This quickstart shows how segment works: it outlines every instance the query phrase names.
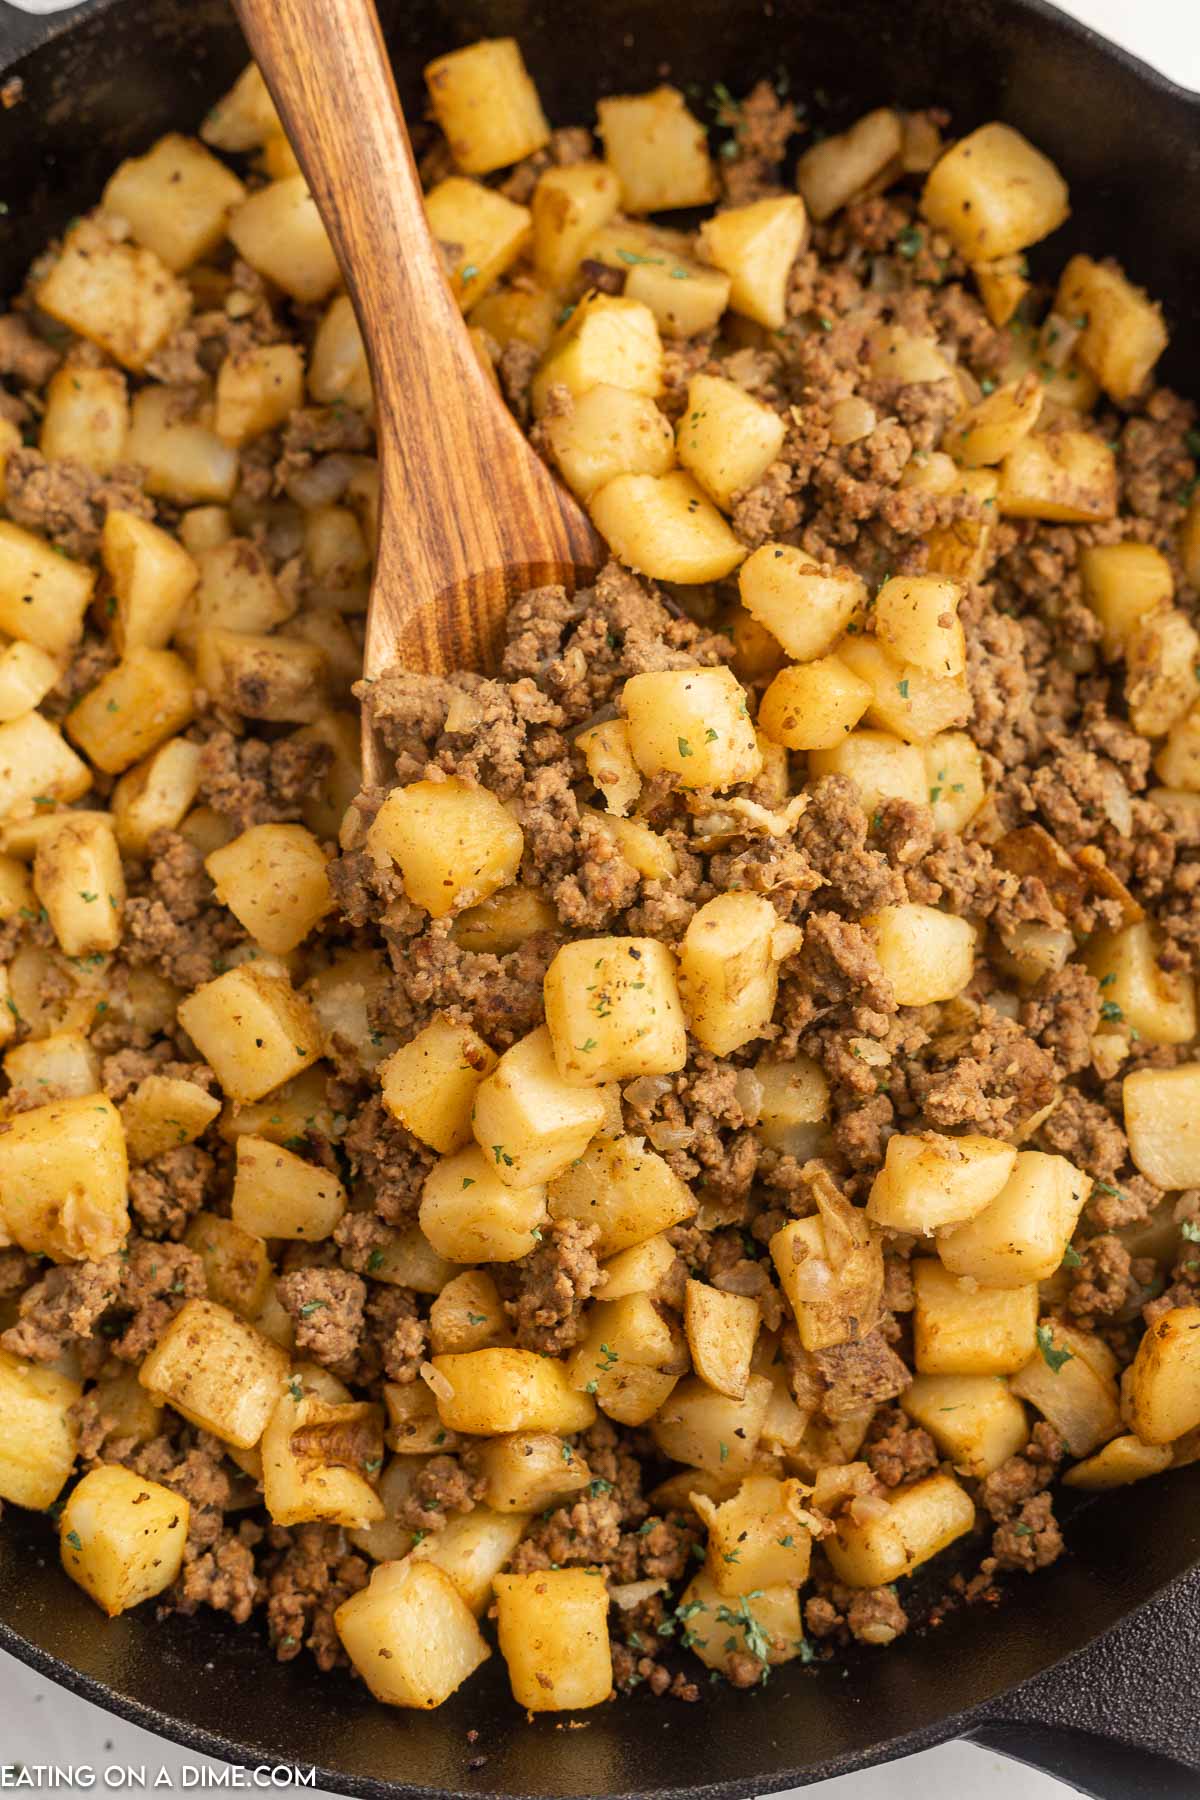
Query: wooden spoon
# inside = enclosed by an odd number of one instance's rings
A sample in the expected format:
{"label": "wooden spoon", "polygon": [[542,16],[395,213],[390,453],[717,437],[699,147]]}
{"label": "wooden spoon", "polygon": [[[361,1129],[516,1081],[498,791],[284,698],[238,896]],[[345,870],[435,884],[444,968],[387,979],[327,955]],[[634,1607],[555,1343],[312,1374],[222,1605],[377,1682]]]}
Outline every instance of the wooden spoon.
{"label": "wooden spoon", "polygon": [[[364,673],[372,677],[392,663],[430,672],[494,665],[504,613],[513,596],[549,582],[573,587],[601,567],[607,553],[580,507],[540,461],[477,360],[426,221],[421,187],[373,0],[234,0],[235,7],[324,221],[358,316],[372,367],[381,486],[379,539],[367,621]],[[364,780],[386,779],[375,735],[364,728]]]}

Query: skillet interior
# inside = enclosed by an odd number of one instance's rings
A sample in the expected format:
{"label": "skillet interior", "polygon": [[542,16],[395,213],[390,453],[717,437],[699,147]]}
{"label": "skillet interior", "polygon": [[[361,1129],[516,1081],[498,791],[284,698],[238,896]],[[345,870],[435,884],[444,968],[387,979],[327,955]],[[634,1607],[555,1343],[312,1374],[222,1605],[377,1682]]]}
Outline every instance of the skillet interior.
{"label": "skillet interior", "polygon": [[[0,1532],[0,1643],[139,1722],[233,1760],[266,1758],[320,1765],[323,1785],[372,1795],[395,1783],[415,1791],[518,1795],[752,1793],[800,1783],[939,1740],[973,1723],[968,1715],[1101,1633],[1200,1557],[1200,1466],[1083,1507],[1067,1532],[1072,1554],[1049,1574],[1022,1584],[999,1612],[953,1617],[937,1632],[827,1670],[788,1669],[749,1697],[718,1686],[697,1709],[639,1698],[591,1716],[582,1731],[517,1718],[498,1659],[436,1715],[398,1715],[373,1706],[350,1680],[321,1678],[303,1661],[283,1670],[269,1661],[255,1632],[209,1617],[157,1627],[149,1610],[108,1624],[59,1570],[44,1522],[9,1510]],[[526,0],[381,0],[403,97],[417,100],[421,62],[436,51],[482,35],[517,34],[553,118],[588,117],[597,93],[648,86],[660,77],[741,87],[784,66],[815,117],[837,125],[885,99],[952,106],[958,125],[1003,115],[1045,147],[1068,175],[1077,212],[1050,252],[1055,262],[1076,245],[1111,251],[1166,304],[1174,338],[1165,373],[1178,385],[1200,391],[1200,106],[1030,0],[861,0],[839,11],[812,0],[701,0],[668,9],[658,0],[589,0],[585,30],[577,7]],[[115,162],[169,128],[191,128],[244,62],[240,37],[223,0],[99,0],[81,17],[0,25],[0,74],[31,41],[45,46],[20,64],[26,98],[0,116],[0,199],[6,202],[0,286],[11,290],[49,235],[94,199]]]}

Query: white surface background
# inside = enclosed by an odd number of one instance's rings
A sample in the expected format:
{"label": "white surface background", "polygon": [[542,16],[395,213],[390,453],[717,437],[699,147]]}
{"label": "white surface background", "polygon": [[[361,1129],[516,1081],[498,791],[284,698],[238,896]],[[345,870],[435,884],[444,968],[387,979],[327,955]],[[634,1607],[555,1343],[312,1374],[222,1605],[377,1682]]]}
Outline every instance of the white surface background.
{"label": "white surface background", "polygon": [[[158,1791],[182,1791],[184,1768],[219,1767],[126,1724],[56,1688],[0,1652],[0,1764],[148,1765],[152,1771],[164,1766],[173,1786]],[[1062,1800],[1072,1791],[1045,1776],[965,1743],[953,1743],[898,1763],[803,1790],[804,1800],[919,1800]],[[1059,0],[1065,9],[1156,65],[1178,82],[1200,90],[1200,4],[1195,0]],[[49,10],[45,0],[26,0],[27,11]]]}

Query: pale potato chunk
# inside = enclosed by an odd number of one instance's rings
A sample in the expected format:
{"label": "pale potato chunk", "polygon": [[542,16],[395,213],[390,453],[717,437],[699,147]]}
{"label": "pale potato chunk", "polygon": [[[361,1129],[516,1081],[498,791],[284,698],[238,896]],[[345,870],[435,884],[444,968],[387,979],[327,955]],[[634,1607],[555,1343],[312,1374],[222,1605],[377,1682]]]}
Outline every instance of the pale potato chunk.
{"label": "pale potato chunk", "polygon": [[1029,1438],[1029,1426],[1024,1407],[1003,1379],[992,1375],[918,1374],[898,1402],[915,1423],[929,1432],[941,1454],[950,1460],[958,1473],[979,1481],[1024,1448]]}
{"label": "pale potato chunk", "polygon": [[31,1253],[47,1256],[56,1262],[96,1261],[119,1250],[129,1230],[127,1151],[119,1113],[102,1093],[93,1093],[84,1097],[52,1101],[12,1117],[0,1137],[0,1225],[10,1241]]}
{"label": "pale potato chunk", "polygon": [[50,1368],[39,1366],[0,1349],[0,1415],[5,1423],[0,1438],[0,1500],[39,1511],[53,1505],[74,1466],[77,1449],[77,1430],[71,1409],[82,1393],[82,1384]]}
{"label": "pale potato chunk", "polygon": [[368,1586],[341,1603],[334,1616],[335,1627],[348,1656],[374,1697],[386,1704],[428,1710],[441,1705],[491,1654],[473,1614],[449,1576],[434,1564],[407,1559],[379,1564]]}
{"label": "pale potato chunk", "polygon": [[669,773],[680,787],[724,788],[754,779],[761,771],[763,759],[749,714],[745,690],[727,667],[639,673],[626,680],[620,698],[634,761],[645,775]]}
{"label": "pale potato chunk", "polygon": [[885,581],[877,594],[874,616],[876,635],[896,658],[941,677],[956,676],[965,669],[965,638],[956,612],[964,593],[959,583],[937,576],[900,576]]}
{"label": "pale potato chunk", "polygon": [[202,1429],[235,1446],[248,1449],[258,1443],[279,1398],[290,1367],[287,1353],[234,1313],[207,1300],[188,1299],[140,1366],[138,1377],[141,1385]]}
{"label": "pale potato chunk", "polygon": [[576,398],[600,382],[654,398],[661,391],[663,350],[653,312],[639,301],[593,291],[587,293],[560,327],[547,350],[531,388],[531,402],[538,418],[545,412],[551,387],[562,384]]}
{"label": "pale potato chunk", "polygon": [[1091,1491],[1108,1491],[1163,1472],[1172,1464],[1172,1451],[1168,1445],[1152,1445],[1144,1443],[1135,1435],[1130,1434],[1113,1438],[1097,1452],[1067,1470],[1062,1478],[1064,1485]]}
{"label": "pale potato chunk", "polygon": [[192,293],[151,250],[114,240],[93,218],[77,221],[65,236],[60,251],[34,289],[35,302],[42,311],[95,344],[126,369],[139,372],[171,336],[186,322],[192,307]]}
{"label": "pale potato chunk", "polygon": [[688,1583],[677,1611],[686,1624],[681,1641],[710,1669],[728,1674],[734,1657],[765,1655],[765,1662],[772,1667],[794,1660],[805,1643],[797,1589],[778,1585],[738,1598],[733,1606],[715,1587],[706,1571],[702,1570]]}
{"label": "pale potato chunk", "polygon": [[1097,932],[1088,941],[1085,956],[1087,967],[1101,984],[1103,1021],[1154,1043],[1189,1043],[1196,1037],[1197,1023],[1195,984],[1189,972],[1166,970],[1159,963],[1163,948],[1163,938],[1146,919],[1116,932]]}
{"label": "pale potato chunk", "polygon": [[1124,1121],[1134,1165],[1160,1188],[1171,1190],[1189,1187],[1200,1181],[1200,1063],[1186,1063],[1167,1070],[1140,1069],[1125,1077],[1123,1085]]}
{"label": "pale potato chunk", "polygon": [[293,1382],[285,1388],[264,1428],[261,1445],[263,1499],[273,1523],[286,1526],[317,1520],[347,1528],[363,1528],[385,1518],[385,1507],[366,1477],[366,1468],[381,1463],[383,1447],[382,1408],[366,1402],[331,1402]]}
{"label": "pale potato chunk", "polygon": [[0,520],[0,630],[19,640],[33,644],[57,659],[72,649],[82,633],[83,616],[92,594],[95,578],[92,569],[58,554],[46,540],[5,520]]}
{"label": "pale potato chunk", "polygon": [[193,559],[173,536],[136,514],[115,508],[108,510],[101,538],[101,555],[112,584],[116,605],[113,621],[114,642],[122,653],[138,645],[161,649],[169,642],[200,574]]}
{"label": "pale potato chunk", "polygon": [[631,473],[616,476],[594,492],[588,505],[592,521],[620,562],[651,579],[692,586],[721,579],[741,562],[747,551],[687,471],[674,470],[660,476]]}
{"label": "pale potato chunk", "polygon": [[584,756],[590,778],[603,795],[609,814],[622,818],[639,796],[643,781],[630,749],[628,726],[623,719],[613,719],[589,727],[575,737],[575,744]]}
{"label": "pale potato chunk", "polygon": [[1198,703],[1172,725],[1165,741],[1154,760],[1154,767],[1160,777],[1170,788],[1182,790],[1188,793],[1200,793],[1200,703]]}
{"label": "pale potato chunk", "polygon": [[302,174],[270,182],[256,191],[232,211],[227,231],[241,258],[296,300],[307,305],[322,301],[340,281],[338,265],[317,208]]}
{"label": "pale potato chunk", "polygon": [[502,1144],[485,1151],[476,1145],[438,1161],[425,1179],[419,1211],[420,1227],[439,1254],[455,1263],[514,1261],[530,1253],[538,1239],[547,1216],[545,1186],[532,1181],[520,1186],[502,1180],[499,1171],[506,1152]]}
{"label": "pale potato chunk", "polygon": [[480,40],[439,57],[427,65],[424,72],[432,110],[447,139],[455,164],[467,174],[487,174],[521,160],[547,144],[551,132],[515,37]]}
{"label": "pale potato chunk", "polygon": [[6,645],[0,652],[0,722],[10,722],[23,717],[39,704],[56,684],[60,674],[59,665],[47,652],[28,642],[15,641]]}
{"label": "pale potato chunk", "polygon": [[1086,431],[1064,429],[1028,435],[1009,452],[1001,466],[997,505],[1002,516],[1082,523],[1111,520],[1117,511],[1117,477],[1113,453],[1100,438]]}
{"label": "pale potato chunk", "polygon": [[326,870],[327,858],[314,836],[303,826],[291,824],[267,824],[252,826],[206,858],[205,867],[214,884],[216,900],[227,906],[256,942],[275,955],[284,955],[295,948],[333,907]]}
{"label": "pale potato chunk", "polygon": [[814,1520],[803,1505],[805,1490],[797,1479],[781,1480],[766,1474],[745,1476],[734,1496],[719,1503],[698,1492],[693,1501],[708,1528],[707,1573],[718,1593],[727,1596],[748,1595],[755,1599],[763,1589],[780,1586],[800,1588],[808,1577]]}
{"label": "pale potato chunk", "polygon": [[250,717],[280,723],[308,723],[320,717],[328,703],[329,667],[324,649],[297,637],[269,636],[221,630],[204,630],[198,634],[195,657],[197,683],[207,692],[210,702]]}
{"label": "pale potato chunk", "polygon": [[234,1101],[255,1102],[316,1061],[321,1052],[321,1032],[310,1005],[283,977],[242,964],[198,988],[178,1006],[179,1021],[214,1070],[225,1093]]}
{"label": "pale potato chunk", "polygon": [[656,1294],[673,1267],[675,1252],[667,1233],[660,1233],[609,1258],[604,1264],[601,1297],[606,1300],[614,1300],[638,1293]]}
{"label": "pale potato chunk", "polygon": [[920,1135],[895,1134],[887,1143],[884,1167],[875,1178],[867,1203],[867,1213],[878,1225],[897,1232],[929,1234],[937,1228],[973,1218],[996,1197],[1009,1179],[1017,1154],[1014,1147],[996,1139],[974,1133],[953,1137],[930,1132]]}
{"label": "pale potato chunk", "polygon": [[720,894],[699,908],[690,921],[679,952],[680,988],[692,1033],[705,1049],[724,1057],[762,1034],[770,1022],[774,1010],[781,962],[800,947],[801,931],[782,922],[773,905],[761,895],[732,892]]}
{"label": "pale potato chunk", "polygon": [[589,160],[561,167],[550,167],[540,176],[531,201],[534,267],[541,280],[550,288],[561,288],[568,282],[586,253],[588,241],[616,213],[620,200],[620,184],[614,171],[604,163]]}
{"label": "pale potato chunk", "polygon": [[481,900],[514,880],[524,847],[523,833],[510,812],[492,792],[453,777],[443,781],[419,781],[390,791],[367,833],[367,850],[380,868],[397,863],[408,897],[437,919]]}
{"label": "pale potato chunk", "polygon": [[678,860],[668,839],[635,819],[627,819],[581,805],[579,811],[580,818],[614,843],[619,853],[645,880],[669,883],[678,872]]}
{"label": "pale potato chunk", "polygon": [[762,199],[741,207],[729,208],[705,220],[699,232],[699,254],[731,277],[730,309],[770,329],[779,329],[786,319],[786,290],[791,267],[805,241],[808,228],[804,202],[798,195]]}
{"label": "pale potato chunk", "polygon": [[813,781],[829,774],[844,775],[859,788],[861,803],[868,813],[873,812],[881,800],[892,798],[907,800],[921,806],[928,800],[921,747],[907,743],[890,732],[858,729],[846,736],[842,742],[830,748],[811,751],[809,758],[809,770]]}
{"label": "pale potato chunk", "polygon": [[569,410],[550,412],[544,428],[551,453],[566,483],[584,502],[613,479],[626,473],[661,476],[675,464],[675,446],[669,422],[649,396],[606,383],[599,383],[575,397]]}
{"label": "pale potato chunk", "polygon": [[805,150],[796,163],[796,184],[810,216],[819,223],[825,221],[889,169],[900,157],[903,139],[902,115],[889,108],[880,108],[862,116],[846,131],[825,137]]}
{"label": "pale potato chunk", "polygon": [[238,1136],[231,1216],[245,1231],[261,1237],[304,1240],[315,1243],[329,1237],[346,1210],[347,1195],[333,1172],[308,1162],[285,1147],[248,1133]]}
{"label": "pale potato chunk", "polygon": [[109,818],[87,819],[65,813],[39,842],[34,858],[33,881],[36,896],[47,913],[61,949],[66,955],[77,957],[115,950],[122,937],[122,912],[127,892],[118,844]]}
{"label": "pale potato chunk", "polygon": [[[183,1240],[202,1260],[205,1275],[206,1297],[256,1323],[265,1335],[270,1335],[260,1317],[270,1298],[274,1271],[263,1240],[244,1230],[230,1219],[201,1210],[192,1220]],[[291,1323],[290,1315],[283,1315]]]}
{"label": "pale potato chunk", "polygon": [[232,499],[238,481],[238,457],[236,449],[219,438],[211,428],[211,407],[202,404],[196,409],[192,392],[153,384],[140,389],[133,398],[126,457],[144,468],[143,484],[146,492],[185,505],[209,502],[226,502]]}
{"label": "pale potato chunk", "polygon": [[925,537],[928,553],[928,567],[961,581],[967,582],[981,580],[990,566],[999,480],[995,469],[963,469],[955,486],[961,495],[974,503],[970,512],[928,532]]}
{"label": "pale potato chunk", "polygon": [[64,1570],[111,1618],[160,1593],[175,1580],[181,1569],[190,1520],[190,1504],[181,1494],[111,1462],[92,1468],[72,1490],[59,1520],[60,1554]]}
{"label": "pale potato chunk", "polygon": [[1200,696],[1200,677],[1196,674],[1200,652],[1200,637],[1183,610],[1162,610],[1136,624],[1125,643],[1127,669],[1125,688],[1130,724],[1141,736],[1157,737],[1168,731]]}
{"label": "pale potato chunk", "polygon": [[1036,376],[1026,375],[1016,381],[1003,384],[955,419],[944,435],[942,448],[964,467],[974,469],[1000,463],[1037,424],[1045,396],[1045,390]]}
{"label": "pale potato chunk", "polygon": [[646,1292],[610,1302],[605,1300],[590,1310],[588,1333],[567,1364],[567,1377],[573,1387],[593,1396],[608,1416],[628,1425],[641,1425],[656,1415],[675,1386],[681,1369],[686,1365],[687,1353],[677,1329],[656,1308]]}
{"label": "pale potato chunk", "polygon": [[548,1181],[580,1157],[605,1120],[605,1104],[598,1091],[565,1081],[559,1073],[549,1030],[543,1026],[509,1048],[476,1092],[470,1127],[485,1156],[494,1158],[496,1176],[508,1187],[525,1188]]}
{"label": "pale potato chunk", "polygon": [[507,888],[464,910],[456,918],[450,932],[452,940],[465,950],[505,955],[539,933],[553,929],[558,919],[551,904],[531,889],[519,884]]}
{"label": "pale potato chunk", "polygon": [[304,385],[303,357],[297,345],[272,343],[229,352],[222,363],[217,376],[214,422],[215,433],[225,442],[238,444],[282,425],[289,415],[303,405]]}
{"label": "pale potato chunk", "polygon": [[940,1472],[888,1495],[888,1512],[861,1522],[849,1511],[839,1514],[834,1535],[822,1544],[837,1579],[853,1588],[870,1588],[884,1585],[906,1575],[975,1527],[975,1507],[970,1497],[953,1476]]}
{"label": "pale potato chunk", "polygon": [[130,648],[122,660],[77,702],[65,719],[66,732],[98,768],[119,775],[189,724],[194,710],[195,678],[182,658],[167,650],[139,646]]}
{"label": "pale potato chunk", "polygon": [[1017,255],[972,264],[972,271],[982,300],[991,322],[997,329],[1009,324],[1030,289],[1025,258]]}
{"label": "pale potato chunk", "polygon": [[970,983],[974,968],[976,932],[971,922],[923,904],[910,903],[884,907],[862,921],[871,934],[878,958],[899,1006],[919,1006],[952,999]]}
{"label": "pale potato chunk", "polygon": [[609,1599],[604,1575],[572,1568],[497,1575],[495,1581],[499,1646],[507,1664],[515,1701],[532,1712],[561,1711],[597,1705],[611,1697],[612,1665],[607,1623]]}
{"label": "pale potato chunk", "polygon": [[697,1203],[689,1187],[677,1176],[663,1158],[645,1147],[643,1139],[618,1137],[610,1141],[596,1139],[580,1159],[556,1178],[549,1190],[549,1211],[554,1220],[571,1218],[599,1228],[596,1253],[606,1257],[639,1244],[695,1215]]}
{"label": "pale potato chunk", "polygon": [[194,805],[199,789],[202,747],[180,736],[161,744],[150,756],[126,772],[118,781],[111,795],[112,822],[120,848],[130,858],[145,858],[151,838],[160,830],[176,830]]}
{"label": "pale potato chunk", "polygon": [[716,199],[718,189],[704,126],[691,114],[679,89],[664,85],[644,94],[610,97],[597,102],[598,131],[605,144],[606,160],[618,176],[622,206],[627,213],[640,214],[703,205]]}
{"label": "pale potato chunk", "polygon": [[453,175],[436,184],[424,197],[430,229],[438,241],[449,248],[447,265],[452,291],[465,312],[507,271],[527,247],[531,236],[531,216],[528,208],[475,181]]}
{"label": "pale potato chunk", "polygon": [[134,239],[152,252],[175,274],[212,253],[223,240],[232,208],[244,200],[246,189],[236,175],[194,139],[170,132],[158,140],[145,155],[121,162],[103,190],[104,210],[126,220]]}
{"label": "pale potato chunk", "polygon": [[451,1518],[442,1529],[421,1539],[414,1547],[411,1560],[418,1563],[427,1562],[445,1571],[477,1618],[485,1611],[492,1597],[495,1578],[513,1553],[524,1534],[529,1521],[526,1515],[502,1515],[484,1506],[476,1506],[469,1514]]}
{"label": "pale potato chunk", "polygon": [[866,1335],[877,1322],[883,1283],[882,1242],[863,1212],[846,1201],[830,1180],[814,1189],[818,1212],[780,1228],[770,1239],[769,1247],[779,1280],[797,1323],[803,1347],[813,1352]]}
{"label": "pale potato chunk", "polygon": [[229,537],[198,552],[199,585],[178,637],[191,648],[196,634],[208,630],[227,630],[244,633],[266,633],[294,616],[295,601],[282,593],[260,548],[245,537]]}
{"label": "pale potato chunk", "polygon": [[679,1382],[653,1421],[651,1427],[656,1445],[666,1457],[719,1476],[735,1478],[751,1471],[773,1389],[767,1376],[751,1374],[741,1399],[719,1394],[694,1375]]}
{"label": "pale potato chunk", "polygon": [[726,512],[731,511],[735,496],[753,487],[780,453],[786,431],[784,417],[728,378],[701,373],[693,376],[688,389],[687,405],[676,428],[676,448],[680,463],[688,469],[713,501]]}
{"label": "pale potato chunk", "polygon": [[1155,365],[1168,343],[1168,332],[1159,306],[1127,279],[1119,267],[1079,255],[1072,257],[1061,276],[1054,309],[1063,315],[1083,321],[1076,352],[1080,361],[1114,400],[1128,404],[1146,387]]}
{"label": "pale potato chunk", "polygon": [[[38,446],[44,456],[51,462],[68,458],[81,462],[98,474],[109,474],[124,458],[130,415],[126,378],[117,368],[60,368],[47,386]],[[3,479],[0,475],[0,497],[3,489]]]}
{"label": "pale potato chunk", "polygon": [[349,296],[335,295],[316,331],[311,348],[307,378],[309,394],[320,405],[336,405],[341,402],[366,413],[374,405],[369,365],[359,326]]}
{"label": "pale potato chunk", "polygon": [[1022,1368],[1036,1349],[1038,1290],[1035,1282],[1002,1290],[968,1285],[934,1259],[921,1259],[912,1264],[916,1298],[914,1320],[914,1362],[919,1373],[935,1375],[1005,1375]]}
{"label": "pale potato chunk", "polygon": [[9,1101],[14,1110],[19,1110],[22,1099],[37,1101],[45,1098],[45,1088],[55,1089],[55,1098],[79,1098],[96,1093],[102,1084],[100,1058],[86,1037],[76,1031],[67,1030],[39,1038],[31,1038],[7,1051],[3,1060],[4,1072],[11,1084]]}
{"label": "pale potato chunk", "polygon": [[569,1084],[587,1087],[647,1075],[672,1073],[684,1068],[687,1055],[686,1030],[674,959],[663,942],[647,938],[605,937],[575,940],[559,949],[544,978],[544,1002],[547,1022],[560,1075]]}
{"label": "pale potato chunk", "polygon": [[690,1278],[685,1289],[684,1325],[694,1369],[701,1380],[718,1392],[740,1400],[746,1393],[754,1347],[761,1321],[758,1301],[745,1296],[725,1292]]}
{"label": "pale potato chunk", "polygon": [[829,750],[841,743],[863,716],[872,700],[872,689],[855,674],[838,657],[830,655],[786,668],[776,675],[763,696],[758,714],[758,726],[771,740],[794,750]]}
{"label": "pale potato chunk", "polygon": [[866,604],[866,588],[861,578],[850,568],[824,569],[794,546],[768,543],[755,550],[742,566],[738,578],[741,601],[747,612],[776,638],[790,657],[803,664],[830,651],[857,612]]}
{"label": "pale potato chunk", "polygon": [[1067,186],[1056,167],[1024,137],[1006,124],[988,123],[960,140],[940,158],[927,179],[920,208],[932,224],[944,230],[967,260],[981,262],[1016,254],[1056,230],[1069,215]]}
{"label": "pale potato chunk", "polygon": [[1032,1404],[1049,1422],[1074,1456],[1085,1456],[1121,1431],[1121,1416],[1115,1379],[1116,1361],[1101,1340],[1054,1319],[1042,1322],[1037,1329],[1038,1348],[1027,1364],[1010,1378],[1012,1393]]}
{"label": "pale potato chunk", "polygon": [[136,1162],[144,1162],[200,1135],[220,1112],[220,1102],[197,1083],[190,1080],[159,1075],[147,1075],[122,1103],[120,1108],[130,1159]]}
{"label": "pale potato chunk", "polygon": [[764,1144],[805,1161],[816,1152],[830,1113],[830,1088],[823,1069],[813,1058],[801,1054],[786,1062],[760,1060],[753,1071],[761,1089],[755,1131]]}
{"label": "pale potato chunk", "polygon": [[1034,1151],[1020,1151],[1010,1177],[995,1199],[970,1221],[941,1230],[938,1237],[938,1253],[947,1269],[958,1275],[969,1276],[992,1288],[1017,1288],[1049,1278],[1059,1267],[1091,1187],[1090,1179],[1065,1158]]}
{"label": "pale potato chunk", "polygon": [[432,1359],[433,1369],[440,1378],[435,1394],[438,1413],[446,1429],[485,1436],[518,1431],[544,1431],[566,1436],[588,1429],[597,1416],[593,1398],[569,1385],[564,1364],[528,1351],[497,1346],[461,1354],[439,1355]]}
{"label": "pale potato chunk", "polygon": [[282,132],[282,125],[257,64],[249,63],[231,88],[210,111],[199,129],[204,141],[227,152],[243,152],[255,149]]}
{"label": "pale potato chunk", "polygon": [[495,1437],[479,1450],[479,1467],[486,1484],[483,1496],[487,1506],[499,1512],[526,1515],[565,1503],[569,1497],[587,1486],[591,1478],[586,1462],[559,1435],[543,1432],[516,1432]]}
{"label": "pale potato chunk", "polygon": [[508,1342],[510,1326],[494,1279],[485,1270],[468,1270],[454,1276],[441,1288],[430,1309],[430,1341],[434,1353],[451,1353],[493,1346]]}
{"label": "pale potato chunk", "polygon": [[963,724],[971,717],[972,702],[965,674],[943,675],[898,658],[879,638],[849,634],[836,646],[839,659],[873,690],[865,717],[868,724],[893,733],[908,742],[922,744],[952,727]]}
{"label": "pale potato chunk", "polygon": [[470,1028],[441,1013],[379,1067],[383,1101],[389,1113],[422,1140],[444,1155],[462,1149],[470,1142],[472,1110],[481,1080],[495,1068],[497,1059],[490,1047]]}
{"label": "pale potato chunk", "polygon": [[928,802],[933,813],[935,830],[961,833],[981,807],[986,794],[981,753],[967,732],[949,731],[937,735],[923,747],[928,785]]}
{"label": "pale potato chunk", "polygon": [[1129,1424],[1145,1445],[1169,1444],[1200,1425],[1200,1306],[1177,1306],[1157,1319],[1145,1332],[1126,1380],[1126,1412]]}
{"label": "pale potato chunk", "polygon": [[630,268],[625,283],[625,295],[649,306],[663,335],[676,340],[693,337],[715,328],[727,307],[732,283],[728,275],[682,256],[645,256]]}

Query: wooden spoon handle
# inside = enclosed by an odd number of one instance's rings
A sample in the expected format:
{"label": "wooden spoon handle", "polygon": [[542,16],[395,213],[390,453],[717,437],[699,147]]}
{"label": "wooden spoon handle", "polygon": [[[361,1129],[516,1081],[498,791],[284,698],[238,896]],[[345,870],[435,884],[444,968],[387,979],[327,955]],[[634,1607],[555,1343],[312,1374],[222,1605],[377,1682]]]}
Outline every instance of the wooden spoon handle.
{"label": "wooden spoon handle", "polygon": [[346,277],[370,356],[377,406],[382,485],[380,537],[365,662],[370,674],[399,656],[409,666],[436,670],[488,660],[509,598],[523,587],[573,577],[575,566],[594,569],[603,556],[587,519],[536,457],[476,358],[427,224],[422,193],[386,50],[372,0],[234,0],[249,43],[280,112]]}

